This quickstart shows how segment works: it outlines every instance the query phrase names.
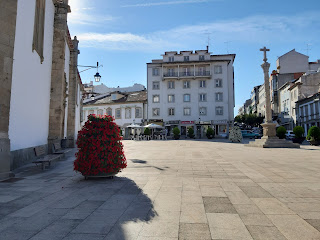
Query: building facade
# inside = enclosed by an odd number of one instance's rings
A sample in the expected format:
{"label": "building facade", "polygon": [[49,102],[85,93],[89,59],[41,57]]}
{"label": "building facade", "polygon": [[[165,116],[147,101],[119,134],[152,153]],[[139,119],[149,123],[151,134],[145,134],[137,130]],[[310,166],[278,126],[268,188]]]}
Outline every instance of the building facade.
{"label": "building facade", "polygon": [[70,145],[72,145],[80,124],[80,118],[76,118],[76,114],[80,114],[81,96],[81,81],[77,69],[78,43],[77,39],[71,40],[67,25],[67,15],[70,10],[67,0],[60,1],[44,0],[32,0],[28,1],[18,0],[11,1],[1,1],[1,12],[0,16],[1,26],[8,26],[1,32],[0,43],[1,48],[0,61],[0,82],[2,87],[1,91],[0,108],[0,178],[7,178],[13,169],[30,162],[35,158],[33,148],[37,146],[45,146],[50,152],[53,141],[59,141],[70,138]]}
{"label": "building facade", "polygon": [[212,55],[206,50],[194,51],[166,52],[161,60],[152,60],[152,62],[147,64],[147,78],[148,100],[147,120],[165,126],[169,134],[175,126],[181,130],[181,135],[186,136],[188,127],[193,127],[197,137],[204,137],[207,127],[213,127],[217,135],[224,135],[228,133],[229,126],[233,124],[235,100],[234,99],[234,70],[233,65],[236,54],[216,55]]}
{"label": "building facade", "polygon": [[297,111],[297,123],[304,128],[305,132],[305,136],[307,136],[308,130],[313,126],[315,126],[320,127],[320,100],[319,102],[320,96],[320,92],[318,92],[306,98],[301,99],[296,102]]}
{"label": "building facade", "polygon": [[257,115],[260,116],[260,117],[265,116],[266,108],[266,98],[265,93],[266,95],[264,84],[262,84],[259,88],[259,100],[257,112]]}
{"label": "building facade", "polygon": [[142,91],[132,92],[128,93],[122,92],[115,92],[108,94],[100,95],[92,99],[84,100],[83,111],[84,116],[86,121],[87,117],[91,114],[102,115],[106,114],[114,117],[116,123],[122,130],[124,137],[128,137],[129,133],[129,129],[126,128],[128,125],[133,124],[143,125],[145,121],[146,117],[147,101],[147,94],[146,89]]}

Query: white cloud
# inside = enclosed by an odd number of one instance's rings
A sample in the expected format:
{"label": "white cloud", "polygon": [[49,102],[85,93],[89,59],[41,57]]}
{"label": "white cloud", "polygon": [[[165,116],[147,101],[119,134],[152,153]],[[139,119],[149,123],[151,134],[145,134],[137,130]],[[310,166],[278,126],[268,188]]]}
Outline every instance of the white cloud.
{"label": "white cloud", "polygon": [[93,47],[111,50],[142,51],[152,51],[157,52],[167,50],[174,50],[188,48],[191,46],[198,46],[206,41],[206,33],[210,33],[213,39],[213,43],[217,42],[222,43],[226,41],[250,43],[267,43],[276,41],[279,42],[296,42],[310,40],[315,37],[316,31],[311,31],[312,27],[320,24],[319,15],[318,11],[312,13],[304,13],[300,15],[287,17],[270,15],[266,16],[253,16],[240,19],[235,19],[177,27],[166,31],[159,31],[140,35],[132,33],[89,33],[79,34],[78,38],[81,42],[82,47]]}
{"label": "white cloud", "polygon": [[107,21],[113,21],[115,18],[109,15],[97,15],[95,11],[94,12],[95,8],[93,7],[88,6],[88,1],[84,0],[69,0],[69,4],[71,7],[71,12],[68,16],[68,23],[72,25],[94,25],[101,24]]}
{"label": "white cloud", "polygon": [[171,1],[153,2],[137,4],[134,4],[124,5],[121,7],[150,7],[154,6],[171,5],[185,4],[198,3],[202,3],[216,1],[222,1],[220,0],[181,0],[179,1]]}

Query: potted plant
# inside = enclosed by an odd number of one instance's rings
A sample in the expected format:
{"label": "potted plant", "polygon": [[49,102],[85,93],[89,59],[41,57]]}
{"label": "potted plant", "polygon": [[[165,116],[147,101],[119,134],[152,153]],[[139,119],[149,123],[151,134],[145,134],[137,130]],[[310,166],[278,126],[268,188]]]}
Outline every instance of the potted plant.
{"label": "potted plant", "polygon": [[113,117],[105,115],[101,116],[89,115],[85,124],[78,134],[77,145],[79,150],[76,154],[76,158],[74,162],[74,170],[79,172],[87,178],[90,177],[94,177],[113,176],[128,166],[126,160],[123,150],[123,146],[121,142],[122,138],[120,135],[120,129],[114,121]]}
{"label": "potted plant", "polygon": [[149,136],[150,134],[150,129],[149,128],[145,128],[144,132],[144,136],[145,135]]}
{"label": "potted plant", "polygon": [[194,131],[193,127],[189,127],[188,130],[188,137],[190,138],[194,138],[195,134],[194,136]]}
{"label": "potted plant", "polygon": [[295,136],[292,140],[294,142],[292,143],[297,143],[302,144],[303,140],[304,142],[305,137],[302,135],[304,135],[304,131],[303,127],[299,126],[295,126],[297,127],[294,127],[293,132]]}
{"label": "potted plant", "polygon": [[215,133],[213,129],[209,127],[207,130],[206,135],[208,139],[212,139],[214,137]]}
{"label": "potted plant", "polygon": [[180,131],[178,127],[174,127],[176,128],[173,128],[174,139],[177,140],[180,138]]}
{"label": "potted plant", "polygon": [[311,145],[319,146],[320,144],[320,128],[316,126],[312,126],[308,131],[307,140]]}
{"label": "potted plant", "polygon": [[151,133],[150,129],[149,128],[145,128],[144,131],[144,135],[147,136],[147,140],[149,140],[149,136]]}
{"label": "potted plant", "polygon": [[285,138],[286,130],[283,126],[281,126],[277,128],[276,133],[276,134],[279,138],[280,139],[284,139]]}

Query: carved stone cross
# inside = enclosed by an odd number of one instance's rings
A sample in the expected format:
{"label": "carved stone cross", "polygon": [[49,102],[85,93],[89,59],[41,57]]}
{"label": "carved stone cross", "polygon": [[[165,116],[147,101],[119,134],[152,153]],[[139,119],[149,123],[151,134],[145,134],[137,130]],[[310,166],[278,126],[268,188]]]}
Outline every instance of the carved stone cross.
{"label": "carved stone cross", "polygon": [[264,57],[263,61],[266,62],[267,62],[267,57],[266,52],[271,50],[269,49],[268,49],[265,47],[259,50],[264,52]]}

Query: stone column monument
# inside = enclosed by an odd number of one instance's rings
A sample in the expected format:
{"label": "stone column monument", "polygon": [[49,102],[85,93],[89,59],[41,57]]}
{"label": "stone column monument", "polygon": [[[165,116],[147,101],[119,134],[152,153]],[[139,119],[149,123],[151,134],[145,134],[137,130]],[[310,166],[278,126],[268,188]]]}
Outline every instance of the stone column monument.
{"label": "stone column monument", "polygon": [[252,142],[245,146],[255,147],[270,148],[300,148],[300,144],[295,144],[290,141],[288,141],[284,139],[279,139],[276,135],[276,123],[273,123],[272,118],[271,104],[270,97],[269,74],[270,63],[267,62],[267,51],[271,51],[265,47],[259,50],[264,52],[264,60],[263,58],[264,63],[261,66],[264,72],[264,83],[266,102],[266,106],[265,123],[260,125],[263,127],[263,137]]}

